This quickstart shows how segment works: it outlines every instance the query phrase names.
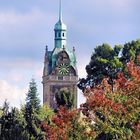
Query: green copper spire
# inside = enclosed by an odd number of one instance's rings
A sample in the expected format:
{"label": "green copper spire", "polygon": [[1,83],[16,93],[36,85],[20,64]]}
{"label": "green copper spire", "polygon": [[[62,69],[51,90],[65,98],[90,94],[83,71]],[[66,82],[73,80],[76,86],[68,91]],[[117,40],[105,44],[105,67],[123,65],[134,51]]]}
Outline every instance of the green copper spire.
{"label": "green copper spire", "polygon": [[62,2],[63,1],[59,0],[59,20],[58,21],[55,25],[54,31],[55,30],[61,30],[66,31],[67,29],[66,25],[63,23],[62,16]]}
{"label": "green copper spire", "polygon": [[62,8],[61,1],[62,0],[59,0],[59,19],[57,23],[55,25],[54,29],[55,35],[55,39],[54,37],[55,43],[54,44],[55,48],[60,48],[58,49],[62,48],[60,49],[65,48],[66,48],[67,43],[66,39],[68,38],[66,38],[67,32],[67,26],[63,23],[62,18],[62,10],[61,6]]}
{"label": "green copper spire", "polygon": [[62,5],[61,0],[59,0],[59,21],[62,21],[62,10],[61,7],[62,9],[61,3]]}

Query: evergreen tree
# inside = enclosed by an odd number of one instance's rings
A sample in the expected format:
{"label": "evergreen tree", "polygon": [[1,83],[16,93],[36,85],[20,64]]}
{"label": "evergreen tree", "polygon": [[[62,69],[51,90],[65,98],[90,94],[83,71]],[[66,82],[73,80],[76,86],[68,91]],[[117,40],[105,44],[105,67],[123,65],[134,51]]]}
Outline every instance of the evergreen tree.
{"label": "evergreen tree", "polygon": [[112,91],[113,89],[113,81],[116,77],[116,74],[121,70],[123,65],[119,58],[119,54],[121,50],[122,46],[118,45],[117,45],[113,48],[107,44],[102,44],[104,45],[100,45],[95,48],[93,53],[91,57],[90,63],[86,66],[87,78],[85,79],[81,79],[78,85],[79,88],[83,90],[87,86],[93,87],[101,83],[102,80],[106,77],[110,78],[109,79],[108,81],[112,87]]}
{"label": "evergreen tree", "polygon": [[0,136],[3,140],[7,134],[6,135],[7,132],[5,131],[9,130],[7,128],[7,121],[8,123],[7,118],[9,110],[9,105],[7,101],[5,99],[4,105],[3,103],[3,108],[0,110],[2,110],[1,114],[0,123]]}
{"label": "evergreen tree", "polygon": [[121,61],[124,63],[122,64],[127,64],[132,58],[136,64],[138,64],[137,61],[137,56],[140,55],[140,39],[135,41],[129,42],[124,44],[124,46],[122,50],[122,54]]}
{"label": "evergreen tree", "polygon": [[84,91],[85,87],[90,86],[90,87],[94,87],[99,84],[100,84],[103,79],[107,77],[108,78],[108,82],[111,86],[113,92],[114,79],[118,78],[116,76],[118,72],[124,72],[126,77],[128,77],[128,73],[126,67],[126,65],[131,59],[134,60],[135,64],[139,65],[137,60],[139,55],[140,55],[140,39],[138,40],[126,43],[122,46],[121,45],[117,45],[113,48],[107,44],[100,45],[95,48],[93,53],[91,57],[91,59],[89,63],[86,67],[87,76],[86,80],[85,78],[80,79],[78,85],[79,88]]}
{"label": "evergreen tree", "polygon": [[6,100],[4,103],[2,114],[0,120],[0,127],[1,125],[0,130],[1,128],[0,132],[0,136],[1,140],[20,140],[18,139],[23,140],[29,140],[28,138],[28,134],[25,129],[25,126],[24,119],[19,110],[15,108],[12,108],[9,112],[9,105]]}
{"label": "evergreen tree", "polygon": [[37,140],[42,140],[43,138],[43,134],[40,128],[39,127],[39,126],[41,122],[39,118],[40,106],[41,108],[40,103],[40,101],[38,97],[37,88],[36,83],[34,79],[32,79],[29,85],[29,88],[26,100],[25,111],[24,115],[27,125],[27,127],[26,127],[30,135],[30,138]]}
{"label": "evergreen tree", "polygon": [[40,101],[38,97],[37,88],[37,87],[36,83],[34,79],[32,79],[29,85],[29,88],[28,93],[26,99],[26,107],[29,106],[31,106],[37,114],[38,110],[39,112],[40,106]]}

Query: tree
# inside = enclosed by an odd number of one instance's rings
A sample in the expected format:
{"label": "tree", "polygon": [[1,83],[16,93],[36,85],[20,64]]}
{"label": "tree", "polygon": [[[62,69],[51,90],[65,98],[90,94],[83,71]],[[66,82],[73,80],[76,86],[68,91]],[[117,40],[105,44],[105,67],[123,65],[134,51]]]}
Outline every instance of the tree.
{"label": "tree", "polygon": [[124,44],[123,46],[119,45],[117,45],[113,48],[107,44],[100,45],[95,48],[93,53],[91,57],[90,63],[86,66],[87,77],[86,79],[84,78],[80,79],[78,85],[79,88],[84,91],[85,87],[88,86],[93,87],[101,83],[102,80],[106,77],[108,77],[108,82],[111,86],[113,92],[114,79],[115,81],[118,72],[124,72],[125,76],[127,76],[129,79],[128,74],[126,67],[127,63],[131,60],[134,60],[135,64],[137,64],[138,66],[137,58],[140,53],[140,40],[136,40],[136,41],[129,42]]}
{"label": "tree", "polygon": [[70,109],[75,106],[75,97],[74,93],[71,93],[68,89],[64,88],[61,88],[59,92],[58,93],[57,92],[55,96],[57,104],[58,107],[63,106],[68,107],[66,108]]}
{"label": "tree", "polygon": [[25,122],[23,117],[19,110],[15,108],[12,108],[9,112],[9,104],[5,100],[2,111],[3,109],[2,115],[0,119],[0,126],[1,124],[0,131],[0,136],[1,140],[11,140],[9,139],[15,140],[19,140],[17,139],[24,140],[29,140],[28,137],[28,133],[26,133],[25,126]]}
{"label": "tree", "polygon": [[24,117],[25,117],[26,122],[27,126],[26,127],[30,135],[30,138],[38,140],[42,140],[43,138],[43,133],[40,128],[41,121],[39,117],[40,107],[40,101],[38,97],[37,89],[36,84],[34,79],[32,79],[29,85],[29,88],[26,100],[25,109]]}
{"label": "tree", "polygon": [[0,136],[3,140],[7,134],[6,133],[7,125],[6,127],[7,123],[5,123],[9,121],[7,121],[7,117],[9,112],[9,104],[6,99],[3,105],[3,108],[1,109],[2,111],[0,121],[0,127],[1,125],[0,129],[1,128],[0,132]]}
{"label": "tree", "polygon": [[140,83],[140,67],[135,65],[133,61],[130,61],[127,65],[127,70],[130,78],[128,80],[123,73],[119,73],[117,74],[117,78],[114,84],[115,91],[114,89],[113,93],[111,87],[108,83],[108,79],[107,78],[103,80],[101,84],[95,87],[90,89],[90,88],[85,89],[84,96],[85,94],[86,100],[87,98],[86,103],[82,104],[81,107],[83,114],[87,116],[87,121],[94,122],[92,128],[93,131],[96,132],[96,140],[101,140],[99,139],[106,140],[106,139],[111,140],[115,139],[118,140],[133,139],[135,140],[140,139],[139,128],[140,130],[140,87],[139,89]]}
{"label": "tree", "polygon": [[108,80],[108,81],[112,87],[112,91],[113,89],[113,81],[116,77],[116,75],[122,68],[122,63],[119,58],[119,54],[122,47],[123,46],[117,45],[113,48],[115,49],[111,48],[108,44],[104,44],[100,46],[98,46],[95,48],[93,53],[91,57],[90,63],[86,66],[87,78],[85,79],[80,79],[80,81],[78,85],[79,88],[83,90],[87,86],[93,87],[101,83],[102,80],[106,77],[110,78]]}
{"label": "tree", "polygon": [[43,104],[43,105],[40,109],[39,117],[41,121],[41,122],[48,121],[48,123],[50,123],[53,115],[54,115],[54,111],[47,105],[49,104]]}
{"label": "tree", "polygon": [[122,54],[121,61],[124,63],[122,64],[127,64],[132,58],[136,64],[137,62],[137,56],[140,55],[140,39],[135,41],[129,42],[124,44],[124,46],[122,50]]}
{"label": "tree", "polygon": [[28,93],[26,99],[26,106],[31,106],[34,110],[37,114],[40,108],[40,101],[38,97],[37,88],[37,87],[36,83],[34,79],[31,79],[31,81],[29,85],[29,88]]}
{"label": "tree", "polygon": [[65,107],[63,107],[61,106],[58,110],[58,112],[54,115],[52,119],[52,123],[48,124],[48,122],[43,122],[42,125],[43,130],[46,132],[46,140],[92,140],[93,138],[94,133],[92,133],[88,126],[90,124],[84,124],[82,119],[82,117],[80,121],[80,115],[78,110],[74,109],[69,110]]}

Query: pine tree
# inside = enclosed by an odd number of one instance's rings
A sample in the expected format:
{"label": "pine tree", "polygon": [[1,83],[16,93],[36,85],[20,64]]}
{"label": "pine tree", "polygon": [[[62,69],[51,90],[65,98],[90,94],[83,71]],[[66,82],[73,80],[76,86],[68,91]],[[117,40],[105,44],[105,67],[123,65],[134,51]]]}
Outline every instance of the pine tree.
{"label": "pine tree", "polygon": [[29,140],[28,136],[28,132],[26,132],[25,126],[24,119],[22,115],[19,110],[15,108],[9,109],[9,104],[5,101],[2,109],[2,113],[0,119],[0,140],[20,140],[18,139],[23,140]]}
{"label": "pine tree", "polygon": [[41,122],[39,118],[39,114],[41,106],[40,105],[40,101],[38,97],[37,88],[37,87],[36,83],[34,79],[32,79],[29,85],[29,88],[28,93],[26,99],[25,111],[24,115],[27,125],[27,127],[26,127],[30,135],[31,140],[32,139],[41,140],[43,139],[43,134],[40,128],[39,127],[39,126]]}
{"label": "pine tree", "polygon": [[40,106],[40,101],[38,97],[37,88],[37,87],[36,83],[34,79],[31,79],[31,81],[29,85],[29,88],[28,93],[26,99],[26,106],[31,106],[37,114],[38,110],[39,112]]}

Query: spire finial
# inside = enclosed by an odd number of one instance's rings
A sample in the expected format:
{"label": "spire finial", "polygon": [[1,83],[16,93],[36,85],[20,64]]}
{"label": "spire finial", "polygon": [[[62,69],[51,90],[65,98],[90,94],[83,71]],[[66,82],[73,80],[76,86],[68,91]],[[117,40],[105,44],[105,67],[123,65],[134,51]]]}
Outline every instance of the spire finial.
{"label": "spire finial", "polygon": [[62,21],[62,13],[61,4],[61,0],[59,0],[59,21]]}
{"label": "spire finial", "polygon": [[73,45],[73,52],[75,52],[75,47]]}
{"label": "spire finial", "polygon": [[48,52],[48,46],[46,44],[45,56],[47,56]]}

